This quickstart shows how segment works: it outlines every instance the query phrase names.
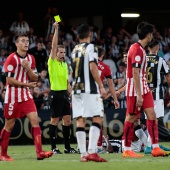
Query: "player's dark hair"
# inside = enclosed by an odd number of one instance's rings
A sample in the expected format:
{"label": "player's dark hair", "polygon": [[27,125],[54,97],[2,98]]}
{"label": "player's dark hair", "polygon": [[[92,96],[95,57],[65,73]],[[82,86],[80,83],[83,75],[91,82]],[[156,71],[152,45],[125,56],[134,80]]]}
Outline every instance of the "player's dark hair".
{"label": "player's dark hair", "polygon": [[15,42],[21,37],[28,37],[28,34],[20,34],[15,37]]}
{"label": "player's dark hair", "polygon": [[145,37],[146,39],[146,37],[149,33],[153,33],[154,27],[155,26],[147,22],[142,21],[144,22],[139,23],[137,26],[137,33],[140,40],[143,40]]}
{"label": "player's dark hair", "polygon": [[103,47],[99,46],[98,47],[98,57],[100,57],[105,54],[105,49]]}
{"label": "player's dark hair", "polygon": [[128,50],[130,49],[126,48],[123,52],[123,57],[126,56],[127,58]]}
{"label": "player's dark hair", "polygon": [[152,49],[154,47],[158,45],[159,45],[159,41],[158,40],[154,40],[154,38],[148,45],[148,47]]}
{"label": "player's dark hair", "polygon": [[83,39],[88,37],[90,30],[90,28],[88,24],[80,24],[82,25],[78,26],[77,31],[77,35],[79,39]]}
{"label": "player's dark hair", "polygon": [[124,62],[120,62],[119,65],[120,66],[126,67],[126,64]]}

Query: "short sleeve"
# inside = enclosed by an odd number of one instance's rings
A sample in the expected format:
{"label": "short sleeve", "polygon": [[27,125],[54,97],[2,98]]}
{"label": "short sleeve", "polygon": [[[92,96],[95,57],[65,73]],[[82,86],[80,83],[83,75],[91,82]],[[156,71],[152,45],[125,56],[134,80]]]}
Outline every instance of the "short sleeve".
{"label": "short sleeve", "polygon": [[9,56],[6,60],[4,66],[4,72],[6,73],[10,73],[8,72],[13,73],[15,72],[16,65],[16,62],[14,58],[15,57],[11,57]]}
{"label": "short sleeve", "polygon": [[95,49],[93,44],[89,44],[91,45],[88,45],[87,50],[89,54],[89,62],[95,62],[97,65],[98,59],[98,54],[96,49]]}
{"label": "short sleeve", "polygon": [[130,57],[132,62],[132,66],[137,68],[141,66],[143,59],[143,55],[144,57],[143,51],[139,48],[135,46],[132,46],[134,47],[130,49],[129,52],[128,56]]}

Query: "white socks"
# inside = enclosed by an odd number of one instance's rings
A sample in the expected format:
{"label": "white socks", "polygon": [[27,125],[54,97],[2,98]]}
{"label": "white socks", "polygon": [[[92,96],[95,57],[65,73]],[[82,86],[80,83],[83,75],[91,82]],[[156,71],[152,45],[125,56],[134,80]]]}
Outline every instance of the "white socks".
{"label": "white socks", "polygon": [[78,146],[80,150],[81,156],[85,156],[86,154],[86,135],[85,131],[80,131],[76,132],[76,135]]}
{"label": "white socks", "polygon": [[98,141],[100,134],[100,129],[97,127],[92,125],[90,128],[89,133],[89,138],[88,153],[92,154],[90,153],[96,153],[96,149]]}

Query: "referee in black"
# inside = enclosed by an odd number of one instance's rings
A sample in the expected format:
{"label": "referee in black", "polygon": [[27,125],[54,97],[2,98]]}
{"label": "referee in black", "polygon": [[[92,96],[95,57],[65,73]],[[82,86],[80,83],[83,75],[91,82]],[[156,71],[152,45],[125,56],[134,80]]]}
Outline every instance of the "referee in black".
{"label": "referee in black", "polygon": [[56,133],[57,127],[60,117],[62,118],[62,129],[64,141],[65,146],[64,153],[78,153],[75,149],[70,147],[70,131],[71,117],[70,98],[69,94],[71,93],[71,87],[68,82],[68,66],[66,62],[64,61],[65,53],[65,46],[61,45],[58,45],[58,21],[53,24],[55,31],[53,37],[52,43],[52,47],[50,55],[48,61],[48,67],[49,75],[51,90],[49,95],[49,99],[51,111],[51,118],[49,130],[51,146],[51,150],[52,150],[54,154],[62,154],[58,148],[56,146]]}

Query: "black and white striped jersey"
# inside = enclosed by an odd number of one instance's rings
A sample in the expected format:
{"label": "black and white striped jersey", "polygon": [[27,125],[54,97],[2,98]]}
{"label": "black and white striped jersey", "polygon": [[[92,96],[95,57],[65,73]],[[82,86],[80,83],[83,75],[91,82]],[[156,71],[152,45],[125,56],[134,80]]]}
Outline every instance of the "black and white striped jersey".
{"label": "black and white striped jersey", "polygon": [[170,73],[169,67],[168,66],[166,62],[163,58],[156,55],[153,55],[151,54],[146,56],[147,60],[147,63],[146,76],[149,87],[151,90],[155,101],[156,100],[163,99],[164,97],[164,92],[163,83],[166,74]]}
{"label": "black and white striped jersey", "polygon": [[82,43],[77,45],[76,45],[71,54],[72,65],[73,73],[72,78],[73,76],[72,87],[72,94],[77,94],[84,93],[95,94],[99,93],[99,88],[92,75],[90,71],[90,62],[95,62],[97,66],[98,60],[98,52],[97,47],[93,44],[86,43]]}

